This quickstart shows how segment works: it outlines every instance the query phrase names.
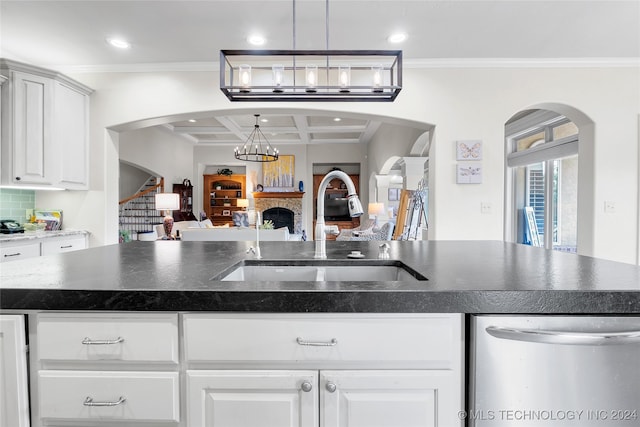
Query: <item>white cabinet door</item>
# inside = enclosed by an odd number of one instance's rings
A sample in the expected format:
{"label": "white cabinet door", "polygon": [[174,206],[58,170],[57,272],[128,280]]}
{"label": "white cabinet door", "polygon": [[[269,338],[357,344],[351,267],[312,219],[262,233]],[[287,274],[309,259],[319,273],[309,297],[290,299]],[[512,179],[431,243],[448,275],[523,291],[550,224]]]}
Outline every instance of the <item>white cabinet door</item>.
{"label": "white cabinet door", "polygon": [[28,383],[27,378],[27,368],[24,317],[19,315],[1,315],[0,320],[0,427],[29,427]]}
{"label": "white cabinet door", "polygon": [[86,93],[60,82],[55,83],[54,131],[53,135],[56,146],[60,148],[57,153],[61,167],[59,185],[67,189],[86,189],[88,182],[88,145],[89,97]]}
{"label": "white cabinet door", "polygon": [[12,78],[13,100],[12,111],[14,116],[11,125],[12,136],[13,162],[12,181],[16,184],[25,184],[52,185],[56,179],[55,172],[58,165],[52,160],[55,153],[51,132],[53,88],[53,81],[48,78],[15,71]]}
{"label": "white cabinet door", "polygon": [[451,371],[440,370],[388,371],[320,371],[321,401],[321,427],[442,427],[463,426],[458,414],[462,409],[462,395],[459,385],[461,379]]}
{"label": "white cabinet door", "polygon": [[233,370],[197,371],[187,371],[187,426],[195,427],[318,427],[318,371],[271,371]]}

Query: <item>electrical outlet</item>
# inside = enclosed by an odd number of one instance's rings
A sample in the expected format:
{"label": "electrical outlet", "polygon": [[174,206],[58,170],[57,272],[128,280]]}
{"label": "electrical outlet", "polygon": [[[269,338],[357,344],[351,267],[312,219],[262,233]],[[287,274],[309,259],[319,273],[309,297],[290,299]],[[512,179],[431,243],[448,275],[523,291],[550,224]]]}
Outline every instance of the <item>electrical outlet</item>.
{"label": "electrical outlet", "polygon": [[492,204],[489,202],[481,202],[481,213],[484,214],[491,214],[492,212]]}
{"label": "electrical outlet", "polygon": [[613,201],[605,201],[604,204],[604,209],[605,213],[615,213],[616,211],[616,203]]}
{"label": "electrical outlet", "polygon": [[25,214],[25,218],[29,220],[30,220],[33,215],[33,209],[26,209]]}

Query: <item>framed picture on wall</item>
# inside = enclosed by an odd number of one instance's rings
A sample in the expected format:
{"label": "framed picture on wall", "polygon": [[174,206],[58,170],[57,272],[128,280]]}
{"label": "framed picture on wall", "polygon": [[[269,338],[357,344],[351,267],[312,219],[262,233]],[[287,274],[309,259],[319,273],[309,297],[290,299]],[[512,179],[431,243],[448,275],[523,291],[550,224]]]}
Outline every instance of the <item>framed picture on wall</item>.
{"label": "framed picture on wall", "polygon": [[457,165],[456,174],[456,184],[478,184],[482,183],[482,166],[473,164],[466,164],[462,163]]}
{"label": "framed picture on wall", "polygon": [[280,155],[277,161],[265,163],[264,162],[262,167],[263,171],[263,185],[266,187],[294,187],[295,156],[291,155]]}
{"label": "framed picture on wall", "polygon": [[466,140],[464,141],[456,141],[456,160],[460,161],[471,160],[482,160],[482,141],[478,140]]}
{"label": "framed picture on wall", "polygon": [[399,200],[400,192],[401,189],[397,188],[389,188],[388,191],[388,200],[391,201],[397,201]]}

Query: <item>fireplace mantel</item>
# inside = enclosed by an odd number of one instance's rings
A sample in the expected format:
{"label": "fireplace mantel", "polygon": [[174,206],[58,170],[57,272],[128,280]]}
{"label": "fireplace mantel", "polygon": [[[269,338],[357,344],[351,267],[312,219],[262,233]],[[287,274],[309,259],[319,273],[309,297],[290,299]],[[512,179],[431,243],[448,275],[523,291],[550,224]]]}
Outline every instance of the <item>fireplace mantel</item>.
{"label": "fireplace mantel", "polygon": [[253,192],[253,196],[255,199],[262,198],[302,198],[305,193],[303,192]]}

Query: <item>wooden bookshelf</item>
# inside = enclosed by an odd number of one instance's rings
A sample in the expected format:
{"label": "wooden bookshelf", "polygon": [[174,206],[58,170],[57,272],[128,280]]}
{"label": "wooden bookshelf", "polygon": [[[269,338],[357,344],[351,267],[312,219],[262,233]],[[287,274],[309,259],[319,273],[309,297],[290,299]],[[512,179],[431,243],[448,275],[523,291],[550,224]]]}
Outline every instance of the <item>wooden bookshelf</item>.
{"label": "wooden bookshelf", "polygon": [[214,225],[222,225],[226,224],[233,225],[232,215],[234,211],[243,210],[243,208],[237,206],[238,199],[247,198],[246,189],[246,175],[215,175],[203,175],[204,189],[203,199],[204,209],[208,217]]}

